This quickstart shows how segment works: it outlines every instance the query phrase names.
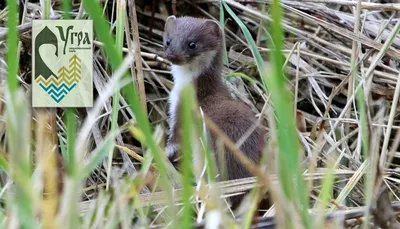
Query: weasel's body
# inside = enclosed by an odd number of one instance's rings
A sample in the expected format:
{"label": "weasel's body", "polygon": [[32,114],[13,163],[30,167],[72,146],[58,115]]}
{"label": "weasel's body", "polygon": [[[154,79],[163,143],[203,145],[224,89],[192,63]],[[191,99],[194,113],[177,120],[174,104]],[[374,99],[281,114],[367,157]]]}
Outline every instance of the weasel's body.
{"label": "weasel's body", "polygon": [[[177,18],[170,16],[167,20],[164,33],[165,57],[172,62],[172,72],[174,80],[174,89],[171,91],[169,112],[170,118],[170,132],[166,150],[167,155],[170,159],[178,153],[180,140],[178,129],[179,129],[178,115],[179,101],[179,93],[184,86],[189,83],[193,83],[195,87],[198,102],[203,112],[213,120],[217,125],[233,142],[237,142],[256,122],[255,115],[247,105],[232,98],[229,91],[224,84],[221,76],[223,65],[222,61],[223,45],[223,39],[222,32],[217,22],[210,20],[187,17]],[[264,145],[264,133],[261,128],[257,127],[247,139],[240,147],[240,148],[249,158],[258,163],[260,159]],[[237,179],[251,176],[247,169],[240,163],[232,153],[226,150],[225,156],[228,179]],[[209,132],[212,149],[217,153],[216,137]],[[231,198],[233,206],[237,205],[243,197]]]}

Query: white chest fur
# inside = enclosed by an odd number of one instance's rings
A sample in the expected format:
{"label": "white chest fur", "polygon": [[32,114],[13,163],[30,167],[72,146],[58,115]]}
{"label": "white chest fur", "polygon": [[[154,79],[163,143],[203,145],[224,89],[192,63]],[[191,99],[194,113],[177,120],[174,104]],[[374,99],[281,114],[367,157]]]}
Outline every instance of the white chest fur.
{"label": "white chest fur", "polygon": [[[169,114],[170,132],[169,136],[171,137],[177,121],[177,116],[180,94],[184,87],[192,82],[194,78],[198,76],[199,72],[197,67],[193,67],[193,65],[172,65],[172,73],[174,80],[174,86],[170,94],[169,99]],[[168,154],[174,152],[167,152],[167,156],[173,156]]]}
{"label": "white chest fur", "polygon": [[[172,72],[174,80],[174,86],[170,94],[169,100],[170,106],[169,112],[170,130],[170,138],[173,132],[176,127],[178,107],[179,106],[180,94],[183,88],[189,84],[200,74],[200,70],[198,66],[194,65],[186,65],[180,66],[176,65],[172,65]],[[192,139],[193,155],[193,163],[197,182],[198,181],[199,183],[202,172],[203,166],[203,161],[200,155],[201,146],[200,139]],[[178,148],[178,146],[174,144],[169,144],[166,149],[167,157],[170,157]]]}

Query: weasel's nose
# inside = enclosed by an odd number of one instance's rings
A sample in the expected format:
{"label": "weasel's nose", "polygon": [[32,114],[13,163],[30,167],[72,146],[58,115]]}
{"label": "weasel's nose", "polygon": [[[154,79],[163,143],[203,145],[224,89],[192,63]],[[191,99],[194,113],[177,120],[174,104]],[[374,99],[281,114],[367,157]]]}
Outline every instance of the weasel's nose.
{"label": "weasel's nose", "polygon": [[181,57],[180,59],[179,55],[176,54],[171,52],[167,52],[165,56],[171,63],[175,64],[179,64],[181,61]]}
{"label": "weasel's nose", "polygon": [[177,60],[177,55],[174,54],[170,52],[168,52],[166,56],[166,57],[169,61],[173,62]]}

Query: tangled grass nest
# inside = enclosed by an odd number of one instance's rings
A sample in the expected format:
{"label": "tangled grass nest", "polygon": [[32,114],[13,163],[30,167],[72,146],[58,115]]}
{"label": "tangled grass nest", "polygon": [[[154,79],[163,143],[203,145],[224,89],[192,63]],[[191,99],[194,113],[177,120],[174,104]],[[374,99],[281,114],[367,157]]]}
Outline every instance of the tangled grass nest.
{"label": "tangled grass nest", "polygon": [[[400,125],[400,107],[398,103],[400,92],[400,3],[386,1],[362,2],[342,0],[285,0],[280,2],[284,12],[282,26],[285,36],[282,53],[285,59],[285,73],[287,84],[294,98],[298,130],[304,154],[301,158],[310,190],[308,197],[313,207],[313,211],[317,209],[322,188],[322,180],[328,172],[327,167],[332,166],[335,180],[331,189],[326,212],[331,212],[337,209],[353,209],[354,215],[338,214],[329,216],[351,227],[356,227],[362,224],[360,213],[380,203],[376,208],[383,210],[375,214],[376,224],[381,226],[380,221],[396,220],[396,214],[389,211],[399,212],[399,208],[388,208],[393,201],[399,201]],[[164,193],[151,190],[152,175],[146,174],[132,192],[132,186],[126,185],[132,180],[120,179],[124,173],[132,177],[140,177],[139,168],[143,165],[145,150],[129,126],[135,126],[134,113],[130,108],[125,98],[121,95],[119,103],[118,125],[122,128],[115,139],[116,143],[111,168],[107,157],[85,178],[79,203],[80,214],[88,216],[83,222],[96,228],[102,226],[100,216],[130,222],[135,212],[123,201],[129,196],[138,205],[151,207],[150,213],[141,206],[137,218],[149,220],[146,225],[154,228],[161,227],[170,219],[165,206],[169,202]],[[126,36],[123,51],[126,55],[136,49],[140,40],[141,69],[136,65],[135,77],[141,99],[144,103],[151,125],[155,128],[154,139],[162,147],[166,136],[168,96],[173,84],[168,61],[162,57],[164,20],[171,14],[220,19],[221,5],[220,0],[174,1],[135,1],[127,2]],[[223,20],[228,60],[225,72],[227,76],[226,81],[234,96],[248,104],[262,119],[267,118],[271,108],[268,94],[264,92],[254,58],[245,37],[233,18],[225,11]],[[268,13],[271,1],[243,1],[225,0],[251,33],[259,51],[268,63],[269,55],[274,48],[268,45],[272,36],[268,29],[272,20]],[[19,7],[24,9],[18,28],[21,43],[19,69],[19,80],[25,94],[29,95],[31,80],[31,20],[42,18],[43,10],[39,2],[26,2]],[[111,128],[112,99],[106,99],[102,105],[102,109],[88,133],[87,151],[94,151],[103,143]],[[104,93],[113,76],[113,72],[108,65],[102,42],[95,39],[93,64],[95,97]],[[260,186],[256,178],[219,182],[216,188],[222,192],[221,199]],[[7,22],[7,7],[0,14],[0,57],[0,75],[3,82],[7,73],[6,52]],[[66,143],[65,109],[57,109],[52,128],[57,133],[60,152]],[[116,28],[117,6],[124,1],[105,1],[104,13],[112,29]],[[269,209],[263,209],[260,220],[264,225],[274,225],[270,217],[281,210],[274,205]],[[77,18],[88,18],[87,12],[80,2],[73,2],[70,16]],[[50,17],[62,18],[61,1],[52,1]],[[357,102],[360,89],[366,105],[366,120],[360,120],[360,106]],[[362,154],[362,125],[367,126],[368,156]],[[77,110],[78,127],[81,127],[90,112],[90,108]],[[197,206],[196,212],[198,227],[204,226],[205,209]],[[176,190],[175,198],[176,208],[180,209],[181,192]],[[6,125],[1,125],[2,140],[7,132]],[[100,192],[110,185],[112,189],[111,194]],[[7,175],[2,173],[3,187],[7,182]],[[275,133],[274,126],[267,126],[268,131]],[[383,186],[388,190],[385,195],[380,195]],[[279,178],[271,175],[272,182],[278,182]],[[279,151],[272,146],[271,155]],[[234,219],[236,213],[231,212],[230,219]],[[217,214],[211,217],[227,219]],[[155,165],[150,165],[150,170],[156,170]],[[366,190],[366,184],[370,184],[371,190]],[[119,216],[125,212],[133,215]],[[106,206],[112,213],[106,214]],[[375,199],[382,197],[386,198],[381,201]],[[343,228],[336,225],[330,228]],[[178,180],[170,182],[176,184]]]}

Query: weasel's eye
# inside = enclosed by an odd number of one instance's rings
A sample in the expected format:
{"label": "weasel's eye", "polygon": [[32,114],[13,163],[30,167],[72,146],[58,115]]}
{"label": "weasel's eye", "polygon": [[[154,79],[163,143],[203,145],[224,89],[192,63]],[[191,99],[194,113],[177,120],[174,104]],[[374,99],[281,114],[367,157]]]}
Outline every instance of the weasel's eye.
{"label": "weasel's eye", "polygon": [[190,49],[195,49],[196,47],[196,43],[192,41],[192,43],[191,41],[188,45]]}
{"label": "weasel's eye", "polygon": [[171,39],[168,39],[166,42],[166,46],[169,46],[171,41]]}

